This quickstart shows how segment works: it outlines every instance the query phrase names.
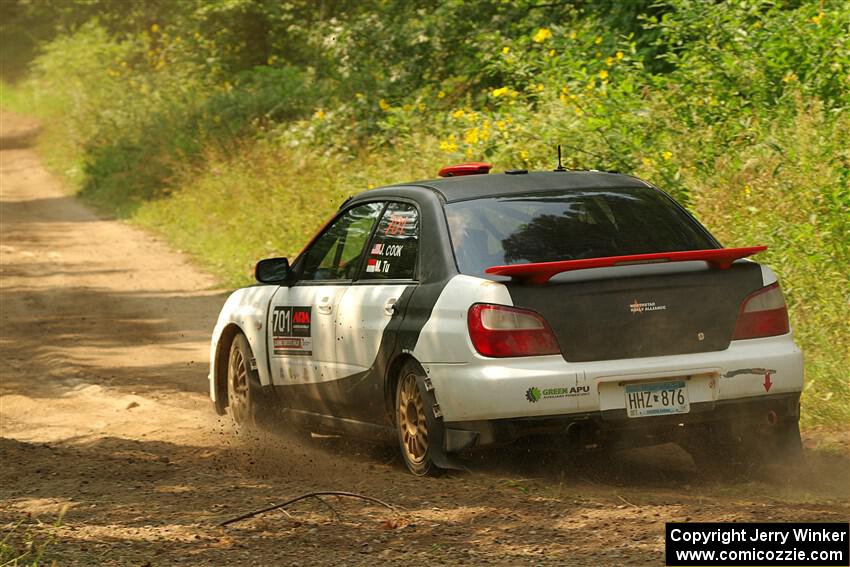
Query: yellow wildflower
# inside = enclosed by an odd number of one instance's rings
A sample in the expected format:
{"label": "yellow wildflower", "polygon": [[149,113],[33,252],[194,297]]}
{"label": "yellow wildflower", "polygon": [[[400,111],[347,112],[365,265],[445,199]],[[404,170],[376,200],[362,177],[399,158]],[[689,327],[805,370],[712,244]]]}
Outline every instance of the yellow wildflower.
{"label": "yellow wildflower", "polygon": [[597,36],[594,41],[595,44],[598,45],[602,43],[602,38],[601,36]]}
{"label": "yellow wildflower", "polygon": [[793,71],[789,71],[783,78],[783,82],[788,83],[790,83],[796,81],[798,77],[797,76]]}
{"label": "yellow wildflower", "polygon": [[375,185],[373,183],[369,183],[367,186],[367,189],[371,189],[375,188]]}
{"label": "yellow wildflower", "polygon": [[467,148],[465,152],[465,155],[467,159],[472,159],[474,155],[472,148]]}
{"label": "yellow wildflower", "polygon": [[384,99],[380,99],[379,103],[379,107],[385,112],[391,109],[391,105],[385,100]]}
{"label": "yellow wildflower", "polygon": [[464,135],[464,142],[469,145],[474,145],[478,143],[479,139],[479,130],[478,127],[467,130]]}
{"label": "yellow wildflower", "polygon": [[548,56],[551,57],[553,57],[556,53],[557,52],[553,49],[552,49],[548,52]]}
{"label": "yellow wildflower", "polygon": [[618,61],[622,60],[624,57],[624,53],[621,51],[617,51],[615,56]]}
{"label": "yellow wildflower", "polygon": [[577,117],[578,116],[582,116],[584,114],[583,110],[579,107],[576,107],[574,111]]}
{"label": "yellow wildflower", "polygon": [[450,135],[446,140],[441,141],[439,146],[440,150],[450,153],[457,151],[457,146],[456,139],[454,135]]}
{"label": "yellow wildflower", "polygon": [[325,112],[321,109],[317,109],[319,110],[316,110],[313,116],[317,119],[321,121],[325,118]]}
{"label": "yellow wildflower", "polygon": [[358,100],[363,100],[365,97],[366,96],[362,93],[358,93],[360,92],[356,93],[355,94],[355,98]]}
{"label": "yellow wildflower", "polygon": [[409,104],[405,104],[402,108],[404,112],[411,112],[413,109],[413,105]]}
{"label": "yellow wildflower", "polygon": [[537,84],[536,87],[535,86],[537,92],[542,92],[545,90],[545,86],[541,83],[539,84]]}
{"label": "yellow wildflower", "polygon": [[571,31],[569,35],[569,37],[571,40],[575,40],[577,37],[577,32],[575,31]]}
{"label": "yellow wildflower", "polygon": [[820,11],[817,16],[812,17],[811,19],[812,23],[819,26],[824,17],[824,12]]}
{"label": "yellow wildflower", "polygon": [[446,94],[444,91],[440,90],[437,94],[437,98],[439,99],[443,99],[446,95]]}
{"label": "yellow wildflower", "polygon": [[751,188],[748,184],[744,186],[744,193],[745,197],[749,198],[751,194]]}
{"label": "yellow wildflower", "polygon": [[426,106],[425,104],[420,102],[421,103],[418,103],[417,107],[420,112],[424,112],[426,110]]}
{"label": "yellow wildflower", "polygon": [[505,121],[501,120],[500,120],[496,122],[496,123],[497,128],[501,131],[504,131],[506,128],[507,127]]}
{"label": "yellow wildflower", "polygon": [[158,33],[160,30],[160,26],[159,28],[158,24],[155,23],[151,25],[150,30],[153,33]]}
{"label": "yellow wildflower", "polygon": [[605,61],[606,65],[610,67],[611,66],[613,65],[615,60],[614,59],[614,58],[610,56],[605,59]]}
{"label": "yellow wildflower", "polygon": [[505,45],[502,49],[502,53],[506,55],[510,52],[510,47],[506,46]]}
{"label": "yellow wildflower", "polygon": [[494,98],[496,98],[500,97],[509,93],[510,89],[510,88],[506,87],[503,87],[495,89],[491,93]]}
{"label": "yellow wildflower", "polygon": [[455,110],[452,114],[452,117],[459,119],[464,117],[465,113],[463,109],[457,109],[459,110]]}
{"label": "yellow wildflower", "polygon": [[643,157],[642,160],[643,165],[649,167],[655,164],[655,161],[648,157]]}
{"label": "yellow wildflower", "polygon": [[489,121],[485,121],[483,124],[479,134],[481,141],[486,142],[490,139],[490,125]]}
{"label": "yellow wildflower", "polygon": [[520,158],[524,161],[528,161],[529,157],[529,153],[525,150],[522,150],[518,153],[520,154]]}
{"label": "yellow wildflower", "polygon": [[600,71],[598,75],[600,79],[604,80],[608,78],[609,74],[608,71],[603,69],[603,70]]}
{"label": "yellow wildflower", "polygon": [[664,151],[662,154],[662,158],[666,161],[669,161],[672,157],[673,156],[672,152],[668,151]]}
{"label": "yellow wildflower", "polygon": [[540,28],[535,34],[532,38],[535,43],[541,43],[552,37],[551,31],[547,28]]}

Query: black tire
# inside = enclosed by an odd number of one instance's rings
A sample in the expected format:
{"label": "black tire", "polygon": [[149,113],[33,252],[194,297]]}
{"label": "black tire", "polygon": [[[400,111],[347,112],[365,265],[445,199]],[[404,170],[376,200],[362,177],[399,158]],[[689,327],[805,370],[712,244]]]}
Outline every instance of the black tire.
{"label": "black tire", "polygon": [[228,357],[227,372],[227,388],[228,412],[235,423],[241,426],[254,426],[257,422],[257,412],[255,396],[255,384],[260,383],[255,366],[253,354],[246,338],[243,334],[239,333],[233,339]]}
{"label": "black tire", "polygon": [[753,450],[753,440],[747,435],[736,435],[727,427],[720,425],[713,424],[690,433],[687,443],[683,446],[690,454],[698,471],[701,476],[715,480],[735,480],[752,472],[759,465],[759,459]]}
{"label": "black tire", "polygon": [[765,456],[765,460],[771,464],[780,465],[796,465],[800,464],[804,457],[804,453],[799,426],[799,422],[797,418],[789,418],[784,421],[780,421],[773,429],[772,434],[766,446],[768,452]]}
{"label": "black tire", "polygon": [[772,426],[753,424],[746,428],[720,424],[712,424],[691,434],[685,448],[691,455],[698,469],[703,475],[723,479],[733,479],[759,472],[767,465],[796,465],[801,461],[803,454],[798,419],[794,417],[789,417]]}
{"label": "black tire", "polygon": [[433,451],[432,442],[439,442],[432,437],[428,423],[436,418],[432,414],[433,410],[425,404],[419,384],[424,375],[418,365],[409,361],[403,367],[396,387],[394,411],[397,435],[403,460],[411,473],[417,476],[438,476],[442,471],[434,462],[432,456]]}

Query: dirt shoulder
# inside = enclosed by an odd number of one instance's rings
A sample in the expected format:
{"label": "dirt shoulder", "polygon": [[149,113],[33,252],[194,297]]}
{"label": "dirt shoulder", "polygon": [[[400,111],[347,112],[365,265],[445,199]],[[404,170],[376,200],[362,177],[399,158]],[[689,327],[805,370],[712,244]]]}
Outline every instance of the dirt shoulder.
{"label": "dirt shoulder", "polygon": [[[298,443],[283,436],[234,432],[227,421],[216,416],[206,396],[209,334],[226,293],[213,280],[153,236],[120,222],[99,218],[65,193],[31,149],[35,124],[3,112],[0,187],[0,434],[0,539],[11,533],[1,557],[5,561],[29,549],[61,564],[169,565],[174,564],[361,564],[389,561],[402,564],[663,564],[663,526],[670,520],[717,521],[847,520],[850,516],[850,467],[846,434],[813,434],[808,442],[832,448],[810,450],[808,463],[801,469],[779,469],[743,483],[701,480],[687,454],[672,446],[617,454],[577,466],[540,451],[494,451],[470,463],[473,472],[419,480],[407,474],[394,450],[329,440]],[[345,490],[373,496],[400,507],[397,514],[358,500],[325,499],[335,512],[314,500],[224,528],[215,525],[222,519],[314,490]]]}

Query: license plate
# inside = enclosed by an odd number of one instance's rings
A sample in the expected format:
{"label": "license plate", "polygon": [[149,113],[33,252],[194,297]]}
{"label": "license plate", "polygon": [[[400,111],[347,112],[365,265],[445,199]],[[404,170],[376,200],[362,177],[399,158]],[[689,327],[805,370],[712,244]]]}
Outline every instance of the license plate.
{"label": "license plate", "polygon": [[690,410],[687,386],[684,380],[657,382],[625,385],[625,399],[628,418],[686,413]]}

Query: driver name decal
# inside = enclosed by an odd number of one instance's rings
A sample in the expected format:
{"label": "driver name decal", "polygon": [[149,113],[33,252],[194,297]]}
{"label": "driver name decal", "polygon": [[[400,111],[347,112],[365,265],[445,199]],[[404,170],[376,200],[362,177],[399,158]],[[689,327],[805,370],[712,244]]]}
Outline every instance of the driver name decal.
{"label": "driver name decal", "polygon": [[311,319],[311,306],[279,306],[274,309],[272,317],[273,354],[279,356],[312,356]]}

